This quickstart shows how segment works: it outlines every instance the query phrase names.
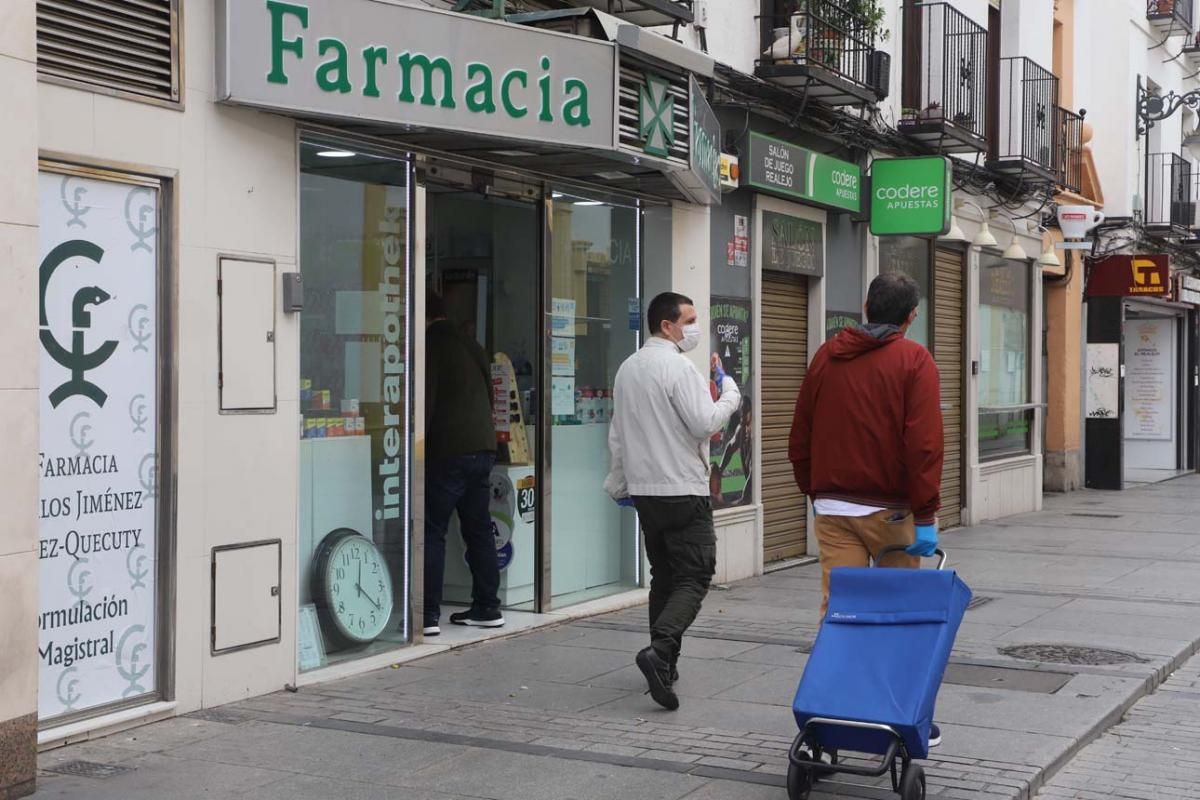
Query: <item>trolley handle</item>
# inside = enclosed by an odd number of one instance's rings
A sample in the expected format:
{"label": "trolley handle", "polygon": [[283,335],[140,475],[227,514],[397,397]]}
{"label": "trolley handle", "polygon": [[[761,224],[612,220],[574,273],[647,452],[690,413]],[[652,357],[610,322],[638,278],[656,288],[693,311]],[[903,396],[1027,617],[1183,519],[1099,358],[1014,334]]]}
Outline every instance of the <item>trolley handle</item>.
{"label": "trolley handle", "polygon": [[[879,552],[878,556],[871,559],[871,566],[877,566],[887,556],[894,553],[906,553],[908,545],[893,545],[884,548]],[[939,558],[937,569],[942,571],[947,561],[947,555],[945,551],[938,547],[933,553]]]}

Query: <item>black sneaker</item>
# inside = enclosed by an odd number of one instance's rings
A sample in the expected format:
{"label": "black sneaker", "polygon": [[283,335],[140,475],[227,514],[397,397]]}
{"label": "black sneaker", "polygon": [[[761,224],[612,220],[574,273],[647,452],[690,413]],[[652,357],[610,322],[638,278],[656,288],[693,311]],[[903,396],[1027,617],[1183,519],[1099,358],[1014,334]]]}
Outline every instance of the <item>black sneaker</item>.
{"label": "black sneaker", "polygon": [[452,614],[449,619],[452,624],[458,625],[491,628],[498,628],[504,626],[505,620],[499,609],[482,609],[472,608],[468,610]]}
{"label": "black sneaker", "polygon": [[933,748],[938,747],[942,742],[942,736],[940,728],[937,724],[931,724],[930,730],[928,747]]}
{"label": "black sneaker", "polygon": [[670,665],[670,682],[673,684],[678,682],[680,678],[677,666],[677,661],[673,661]]}
{"label": "black sneaker", "polygon": [[441,631],[438,621],[434,621],[432,622],[426,622],[423,627],[423,633],[425,637],[431,637],[440,635]]}
{"label": "black sneaker", "polygon": [[646,647],[637,654],[635,660],[638,667],[646,678],[649,689],[649,693],[658,704],[669,710],[676,710],[679,706],[679,700],[672,688],[672,683],[670,675],[670,665],[651,647]]}

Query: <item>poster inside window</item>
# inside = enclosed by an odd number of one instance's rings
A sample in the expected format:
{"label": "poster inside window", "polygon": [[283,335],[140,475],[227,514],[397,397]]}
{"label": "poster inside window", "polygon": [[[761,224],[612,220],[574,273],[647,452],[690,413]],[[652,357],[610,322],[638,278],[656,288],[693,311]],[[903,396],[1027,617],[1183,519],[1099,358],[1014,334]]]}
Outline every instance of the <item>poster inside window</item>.
{"label": "poster inside window", "polygon": [[40,373],[40,536],[39,679],[38,710],[40,721],[154,696],[158,690],[158,523],[159,347],[158,306],[160,187],[44,171],[39,177],[41,254],[39,307]]}
{"label": "poster inside window", "polygon": [[1028,262],[1008,260],[985,252],[981,257],[979,326],[980,348],[979,375],[979,447],[981,460],[991,460],[1030,453],[1033,409],[1018,407],[1030,403],[1030,364],[1032,287],[1031,268]]}
{"label": "poster inside window", "polygon": [[[722,205],[711,209],[711,261],[709,321],[711,349],[721,357],[724,369],[737,383],[742,394],[741,406],[732,416],[724,429],[713,436],[710,442],[710,491],[714,509],[730,508],[753,503],[754,396],[753,391],[753,326],[750,264],[752,204],[752,193],[736,192],[723,196]],[[715,399],[718,393],[715,384],[709,385]]]}

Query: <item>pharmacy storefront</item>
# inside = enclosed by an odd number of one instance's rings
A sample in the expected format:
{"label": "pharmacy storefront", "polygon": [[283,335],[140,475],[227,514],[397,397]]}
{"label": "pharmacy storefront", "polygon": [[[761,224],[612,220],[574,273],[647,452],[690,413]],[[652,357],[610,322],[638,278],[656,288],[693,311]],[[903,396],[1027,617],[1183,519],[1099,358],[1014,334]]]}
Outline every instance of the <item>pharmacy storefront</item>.
{"label": "pharmacy storefront", "polygon": [[[718,202],[717,151],[721,135],[699,82],[712,63],[670,43],[627,46],[422,8],[358,0],[293,2],[223,4],[218,58],[222,99],[299,119],[299,277],[284,295],[284,310],[299,314],[300,442],[296,609],[298,669],[303,673],[419,640],[424,566],[423,538],[425,453],[438,448],[426,435],[425,357],[426,291],[442,296],[449,320],[490,354],[498,459],[491,477],[491,516],[501,571],[500,599],[510,619],[620,594],[644,584],[636,515],[611,503],[603,491],[613,379],[619,364],[642,344],[645,285],[656,285],[656,269],[669,281],[674,203]],[[471,581],[455,519],[447,541],[444,605],[470,604]],[[646,250],[668,256],[647,265]]]}

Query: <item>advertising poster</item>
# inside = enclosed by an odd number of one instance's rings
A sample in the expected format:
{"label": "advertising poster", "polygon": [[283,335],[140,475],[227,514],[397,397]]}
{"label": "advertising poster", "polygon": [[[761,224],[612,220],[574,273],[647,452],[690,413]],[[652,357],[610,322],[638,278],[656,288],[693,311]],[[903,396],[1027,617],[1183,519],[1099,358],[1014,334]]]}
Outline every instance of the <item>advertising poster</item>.
{"label": "advertising poster", "polygon": [[727,508],[752,502],[752,460],[753,438],[751,367],[752,359],[751,344],[752,340],[751,305],[749,300],[713,296],[711,300],[711,338],[713,350],[720,356],[725,372],[736,381],[742,396],[741,408],[733,415],[723,431],[715,435],[710,443],[712,503],[714,508]]}
{"label": "advertising poster", "polygon": [[159,197],[155,187],[42,172],[39,178],[41,256],[39,310],[40,371],[40,497],[39,716],[41,721],[156,692],[157,643],[156,520],[158,481],[157,448],[157,280]]}
{"label": "advertising poster", "polygon": [[1142,319],[1129,321],[1127,329],[1125,347],[1126,382],[1125,437],[1132,439],[1166,441],[1173,437],[1174,345],[1174,319]]}

